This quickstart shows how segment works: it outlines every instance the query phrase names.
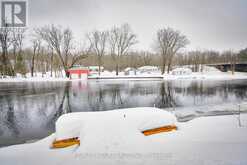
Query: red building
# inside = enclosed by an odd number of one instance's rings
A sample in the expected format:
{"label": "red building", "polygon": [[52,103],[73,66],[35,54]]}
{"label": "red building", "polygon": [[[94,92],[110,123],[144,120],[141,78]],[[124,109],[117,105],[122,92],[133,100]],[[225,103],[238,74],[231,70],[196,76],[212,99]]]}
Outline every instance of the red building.
{"label": "red building", "polygon": [[89,73],[89,69],[86,67],[78,66],[74,66],[76,67],[71,68],[66,71],[67,74],[69,74],[69,77],[72,79],[87,79]]}

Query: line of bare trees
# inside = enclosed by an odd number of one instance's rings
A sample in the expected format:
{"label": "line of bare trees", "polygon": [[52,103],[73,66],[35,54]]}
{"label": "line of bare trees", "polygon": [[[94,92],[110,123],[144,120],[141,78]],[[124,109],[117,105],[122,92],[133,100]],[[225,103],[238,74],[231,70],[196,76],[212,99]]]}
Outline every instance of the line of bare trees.
{"label": "line of bare trees", "polygon": [[137,43],[137,38],[136,34],[133,33],[129,25],[127,24],[123,24],[122,26],[118,27],[114,27],[109,31],[94,31],[88,34],[87,37],[89,40],[91,44],[93,52],[97,57],[99,70],[99,75],[101,70],[100,68],[102,65],[102,59],[106,52],[107,47],[109,48],[108,51],[115,65],[116,76],[117,74],[118,76],[120,64],[120,60],[123,56],[127,54],[131,47]]}
{"label": "line of bare trees", "polygon": [[[121,70],[128,67],[137,68],[146,65],[160,66],[162,73],[169,72],[173,66],[186,65],[192,65],[195,71],[202,71],[202,65],[222,62],[231,64],[232,68],[232,72],[234,72],[236,62],[247,60],[247,49],[244,49],[237,53],[230,50],[221,53],[213,50],[200,50],[185,52],[181,51],[189,44],[188,38],[179,31],[169,27],[157,30],[155,44],[153,52],[145,51],[134,51],[134,45],[138,43],[137,36],[132,30],[129,24],[124,24],[118,27],[115,26],[109,30],[101,31],[95,30],[86,34],[84,44],[80,47],[76,46],[76,42],[71,29],[55,25],[46,25],[32,30],[32,33],[27,36],[26,29],[22,29],[0,28],[0,43],[1,47],[0,54],[0,74],[4,76],[14,76],[18,73],[24,76],[28,73],[34,77],[38,71],[44,75],[49,71],[51,76],[61,76],[63,71],[65,71],[77,64],[86,66],[97,65],[100,75],[101,67],[111,71],[115,70],[117,76]],[[24,49],[24,40],[29,40],[29,44]]]}

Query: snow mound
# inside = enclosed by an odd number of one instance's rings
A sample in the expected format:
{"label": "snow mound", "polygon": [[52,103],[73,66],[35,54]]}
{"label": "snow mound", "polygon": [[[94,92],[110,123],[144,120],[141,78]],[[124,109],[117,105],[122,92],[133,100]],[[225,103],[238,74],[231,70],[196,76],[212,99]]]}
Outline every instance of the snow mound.
{"label": "snow mound", "polygon": [[[162,126],[170,125],[175,124],[176,120],[175,116],[169,112],[156,108],[135,108],[115,110],[103,112],[84,112],[72,113],[63,115],[57,120],[56,125],[56,139],[58,140],[75,137],[80,137],[81,140],[85,134],[89,134],[92,132],[96,133],[97,127],[103,130],[109,130],[113,135],[120,131],[115,132],[113,131],[115,126],[111,124],[113,123],[118,124],[119,127],[116,128],[122,128],[123,133],[130,131],[140,132],[149,129],[156,128]],[[126,128],[123,127],[128,127]]]}
{"label": "snow mound", "polygon": [[203,73],[217,73],[215,74],[220,73],[222,72],[218,69],[214,67],[207,66],[203,66]]}

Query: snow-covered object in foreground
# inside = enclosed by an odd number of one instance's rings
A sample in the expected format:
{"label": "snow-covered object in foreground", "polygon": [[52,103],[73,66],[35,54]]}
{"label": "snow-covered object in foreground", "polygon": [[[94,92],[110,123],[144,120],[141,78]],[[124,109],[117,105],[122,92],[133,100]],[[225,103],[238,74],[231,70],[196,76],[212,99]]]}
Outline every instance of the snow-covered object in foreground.
{"label": "snow-covered object in foreground", "polygon": [[[156,108],[132,108],[130,109],[124,109],[102,112],[83,112],[71,113],[63,115],[57,120],[56,125],[56,139],[59,140],[71,138],[75,137],[79,137],[84,138],[79,135],[89,134],[92,130],[91,126],[95,125],[101,129],[107,129],[114,134],[114,133],[111,127],[115,127],[113,123],[121,123],[125,124],[129,131],[136,131],[138,134],[145,130],[156,128],[164,126],[173,125],[175,124],[176,120],[175,116],[169,112]],[[97,128],[94,128],[94,132],[95,132]],[[103,125],[97,124],[102,123]],[[116,134],[119,132],[117,130]],[[121,126],[118,127],[121,128]]]}
{"label": "snow-covered object in foreground", "polygon": [[172,75],[191,75],[192,74],[192,70],[188,68],[177,68],[173,70],[172,70],[171,74],[172,72]]}
{"label": "snow-covered object in foreground", "polygon": [[142,131],[163,126],[170,125],[175,125],[176,119],[174,115],[169,112],[160,109],[154,108],[132,108],[130,109],[123,109],[104,112],[84,112],[72,113],[61,116],[58,120],[56,124],[56,133],[55,137],[57,141],[58,140],[70,138],[75,137],[79,137],[81,145],[78,150],[79,153],[94,153],[96,148],[101,148],[97,152],[103,153],[107,152],[116,153],[120,151],[123,152],[128,152],[131,146],[136,146],[130,151],[140,152],[144,149],[146,145],[145,137],[142,133]]}

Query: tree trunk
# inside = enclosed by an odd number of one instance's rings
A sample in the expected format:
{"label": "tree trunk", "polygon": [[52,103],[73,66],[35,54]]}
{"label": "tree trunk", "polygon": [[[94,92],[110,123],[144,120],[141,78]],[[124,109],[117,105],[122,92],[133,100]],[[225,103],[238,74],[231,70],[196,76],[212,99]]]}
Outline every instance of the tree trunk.
{"label": "tree trunk", "polygon": [[100,70],[101,68],[99,63],[98,68],[98,75],[100,76],[101,71]]}
{"label": "tree trunk", "polygon": [[34,69],[34,65],[35,55],[32,56],[31,69],[31,77],[33,77]]}
{"label": "tree trunk", "polygon": [[171,68],[171,64],[169,62],[168,67],[167,73],[169,74]]}
{"label": "tree trunk", "polygon": [[162,65],[162,76],[165,72],[165,68],[166,66],[164,62]]}
{"label": "tree trunk", "polygon": [[119,72],[118,74],[119,70],[119,67],[117,62],[116,67],[116,74],[118,77]]}
{"label": "tree trunk", "polygon": [[51,74],[50,74],[52,78],[53,76],[53,52],[51,55],[51,60],[50,64]]}
{"label": "tree trunk", "polygon": [[232,75],[234,75],[235,71],[235,64],[233,63],[232,62],[231,67]]}
{"label": "tree trunk", "polygon": [[166,62],[164,55],[165,56],[163,53],[162,60],[162,76],[165,72]]}
{"label": "tree trunk", "polygon": [[98,74],[100,77],[101,71],[101,58],[99,56],[98,61]]}

